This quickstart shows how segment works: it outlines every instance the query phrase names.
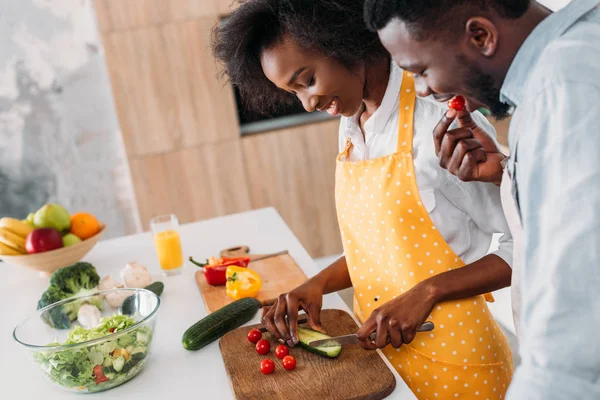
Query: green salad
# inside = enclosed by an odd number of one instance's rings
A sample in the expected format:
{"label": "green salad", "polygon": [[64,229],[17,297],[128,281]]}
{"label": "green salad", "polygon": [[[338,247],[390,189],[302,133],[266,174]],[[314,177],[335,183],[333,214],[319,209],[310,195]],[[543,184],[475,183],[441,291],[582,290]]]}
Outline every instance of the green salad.
{"label": "green salad", "polygon": [[[50,352],[40,352],[35,354],[35,359],[52,380],[63,387],[81,390],[94,391],[101,391],[125,382],[137,374],[141,369],[148,353],[152,335],[152,331],[147,325],[115,337],[114,339],[94,346]],[[110,334],[122,331],[132,326],[136,323],[134,319],[125,315],[115,315],[101,320],[100,325],[90,329],[78,326],[71,331],[63,344],[77,344],[104,337]],[[48,346],[60,345],[60,343],[52,343]]]}

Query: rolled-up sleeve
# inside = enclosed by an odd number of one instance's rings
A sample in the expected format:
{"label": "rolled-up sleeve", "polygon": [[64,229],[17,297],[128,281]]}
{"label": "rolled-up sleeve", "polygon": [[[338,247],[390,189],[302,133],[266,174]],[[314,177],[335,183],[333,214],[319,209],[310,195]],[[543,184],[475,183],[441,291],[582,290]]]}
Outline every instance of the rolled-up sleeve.
{"label": "rolled-up sleeve", "polygon": [[525,241],[522,280],[522,296],[520,352],[522,363],[517,370],[506,399],[553,400],[600,399],[600,294],[600,165],[598,153],[600,149],[600,134],[598,122],[600,98],[600,87],[587,83],[563,82],[547,86],[533,102],[520,106],[519,143],[517,149],[516,177]]}

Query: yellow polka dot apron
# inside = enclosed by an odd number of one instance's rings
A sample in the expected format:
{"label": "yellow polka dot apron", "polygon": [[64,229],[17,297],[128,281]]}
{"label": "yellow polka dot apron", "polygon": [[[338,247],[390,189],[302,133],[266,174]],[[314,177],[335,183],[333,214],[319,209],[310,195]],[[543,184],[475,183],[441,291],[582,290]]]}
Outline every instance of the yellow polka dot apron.
{"label": "yellow polka dot apron", "polygon": [[[465,266],[464,262],[456,255],[436,228],[421,200],[415,177],[412,153],[413,119],[416,97],[412,75],[405,72],[400,91],[399,130],[397,150],[395,154],[371,160],[352,162],[346,161],[353,144],[348,138],[345,150],[338,156],[336,174],[336,205],[345,254],[354,289],[354,311],[360,321],[364,322],[373,310],[414,287],[417,283],[437,274]],[[434,308],[429,319],[436,325],[433,332],[418,333],[413,342],[398,349],[388,346],[382,351],[418,399],[502,399],[508,387],[513,371],[511,351],[505,337],[495,322],[487,306],[485,295],[441,303]]]}

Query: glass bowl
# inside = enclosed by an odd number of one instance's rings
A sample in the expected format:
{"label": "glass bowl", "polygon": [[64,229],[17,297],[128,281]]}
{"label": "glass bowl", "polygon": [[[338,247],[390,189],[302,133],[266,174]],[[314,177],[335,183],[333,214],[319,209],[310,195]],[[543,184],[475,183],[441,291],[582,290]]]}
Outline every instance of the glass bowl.
{"label": "glass bowl", "polygon": [[[150,355],[157,313],[160,307],[160,298],[154,293],[145,289],[124,288],[97,292],[66,299],[41,309],[18,325],[13,332],[13,338],[27,350],[30,358],[52,382],[67,390],[79,392],[97,392],[107,390],[122,384],[133,378],[142,370]],[[76,318],[78,311],[83,323],[96,326],[90,330],[85,329]],[[84,318],[84,311],[80,310],[84,305],[88,305],[85,311],[93,311]],[[98,315],[92,306],[101,309]],[[98,316],[102,320],[98,326]]]}

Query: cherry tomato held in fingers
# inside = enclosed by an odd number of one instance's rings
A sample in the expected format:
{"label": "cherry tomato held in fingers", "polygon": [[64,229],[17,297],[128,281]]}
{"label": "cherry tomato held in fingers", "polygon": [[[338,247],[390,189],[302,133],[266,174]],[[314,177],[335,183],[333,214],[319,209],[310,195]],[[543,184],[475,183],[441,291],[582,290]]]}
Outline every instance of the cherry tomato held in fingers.
{"label": "cherry tomato held in fingers", "polygon": [[262,337],[262,333],[257,329],[253,329],[250,331],[249,332],[247,337],[250,342],[256,344]]}
{"label": "cherry tomato held in fingers", "polygon": [[260,368],[261,372],[266,375],[273,373],[275,368],[275,365],[273,361],[269,359],[265,359],[261,361]]}
{"label": "cherry tomato held in fingers", "polygon": [[283,345],[278,345],[275,350],[275,354],[278,359],[282,359],[289,354],[289,351],[287,346]]}
{"label": "cherry tomato held in fingers", "polygon": [[465,98],[459,95],[454,97],[448,101],[448,107],[453,109],[457,111],[462,111],[465,107]]}
{"label": "cherry tomato held in fingers", "polygon": [[260,339],[256,344],[256,352],[260,355],[266,355],[270,350],[270,344],[267,340],[263,339]]}
{"label": "cherry tomato held in fingers", "polygon": [[284,357],[282,363],[283,367],[287,370],[291,370],[295,369],[296,365],[296,361],[294,357],[289,355]]}

